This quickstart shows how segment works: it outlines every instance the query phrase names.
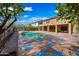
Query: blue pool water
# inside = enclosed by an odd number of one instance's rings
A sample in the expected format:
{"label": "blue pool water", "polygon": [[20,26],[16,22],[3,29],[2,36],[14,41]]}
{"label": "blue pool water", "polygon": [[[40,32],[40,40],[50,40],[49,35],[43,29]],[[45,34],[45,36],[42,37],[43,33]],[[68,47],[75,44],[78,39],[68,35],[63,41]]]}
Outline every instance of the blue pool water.
{"label": "blue pool water", "polygon": [[24,38],[31,40],[32,40],[42,39],[46,36],[41,34],[30,32],[23,32],[22,34]]}
{"label": "blue pool water", "polygon": [[[45,44],[46,46],[45,48],[41,48],[41,51],[39,52],[31,54],[34,56],[48,56],[48,54],[47,51],[49,51],[51,54],[55,56],[63,56],[64,54],[61,53],[61,52],[54,50],[51,47],[54,46],[56,44],[56,42],[53,42],[51,41],[52,38],[51,38],[50,37],[46,39],[46,40],[48,39],[48,43]],[[42,44],[44,44],[43,41],[44,41],[44,38],[48,37],[46,35],[40,34],[39,33],[33,33],[33,32],[24,32],[22,34],[23,37],[26,38],[26,40],[34,40],[34,42],[36,42],[38,44],[42,46]],[[29,50],[29,51],[33,49],[33,47],[32,47],[32,43],[31,44],[28,44],[29,43],[26,44],[22,47],[22,50],[27,51]],[[50,38],[50,39],[49,38]]]}

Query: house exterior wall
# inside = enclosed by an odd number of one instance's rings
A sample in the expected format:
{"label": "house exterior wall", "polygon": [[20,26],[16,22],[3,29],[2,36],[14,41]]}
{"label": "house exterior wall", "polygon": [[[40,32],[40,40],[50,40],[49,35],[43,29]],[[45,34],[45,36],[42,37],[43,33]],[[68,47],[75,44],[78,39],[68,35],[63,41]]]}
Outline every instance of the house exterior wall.
{"label": "house exterior wall", "polygon": [[53,20],[50,20],[49,24],[57,24],[57,20],[55,19],[51,19]]}
{"label": "house exterior wall", "polygon": [[50,29],[49,26],[54,25],[55,27],[55,31],[57,34],[59,29],[61,32],[59,33],[65,33],[63,32],[61,30],[61,26],[66,25],[67,25],[67,28],[68,32],[65,32],[70,34],[74,33],[77,33],[76,29],[76,25],[74,26],[72,26],[72,24],[67,22],[70,20],[65,20],[65,19],[61,21],[57,21],[56,19],[57,18],[53,19],[46,21],[48,20],[44,21],[43,20],[43,24],[40,24],[39,27],[42,26],[42,31],[44,31],[44,26],[47,26],[47,31],[51,30]]}
{"label": "house exterior wall", "polygon": [[72,29],[74,29],[72,31],[73,33],[77,33],[76,29],[77,27],[75,24]]}

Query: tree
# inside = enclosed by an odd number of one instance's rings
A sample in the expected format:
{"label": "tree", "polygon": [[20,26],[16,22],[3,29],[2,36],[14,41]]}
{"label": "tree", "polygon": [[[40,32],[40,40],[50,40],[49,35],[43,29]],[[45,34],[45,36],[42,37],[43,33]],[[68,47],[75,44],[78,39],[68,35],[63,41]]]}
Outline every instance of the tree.
{"label": "tree", "polygon": [[[24,7],[21,4],[16,4],[16,3],[14,4],[14,3],[2,3],[2,4],[0,4],[0,18],[1,20],[0,21],[1,22],[1,25],[0,25],[0,34],[1,34],[10,27],[11,27],[11,25],[13,25],[14,22],[17,21],[17,17],[21,12],[23,12]],[[8,21],[12,21],[12,22],[10,22],[10,24],[8,24],[8,26],[6,27],[6,25]],[[13,21],[12,20],[13,20]],[[6,27],[6,28],[5,27]]]}
{"label": "tree", "polygon": [[78,27],[79,25],[79,3],[66,3],[64,4],[58,4],[57,7],[58,13],[57,14],[57,18],[61,20],[65,20],[63,19],[70,20],[68,21],[74,25],[75,23]]}
{"label": "tree", "polygon": [[[11,29],[11,27],[15,22],[16,20],[17,22],[17,16],[20,15],[21,11],[22,13],[24,8],[22,4],[18,4],[14,3],[16,4],[12,3],[4,3],[0,4],[0,54],[1,52],[5,46],[5,44],[10,38],[14,33],[15,32],[9,32],[7,35],[7,36],[2,35],[6,33],[4,32],[9,29],[10,27]],[[3,39],[3,37],[4,37],[4,38]],[[1,41],[1,39],[2,39],[2,40]]]}

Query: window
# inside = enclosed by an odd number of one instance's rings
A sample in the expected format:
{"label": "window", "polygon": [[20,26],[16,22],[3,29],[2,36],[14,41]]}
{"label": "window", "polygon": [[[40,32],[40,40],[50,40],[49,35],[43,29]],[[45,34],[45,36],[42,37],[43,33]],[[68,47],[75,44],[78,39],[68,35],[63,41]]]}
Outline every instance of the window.
{"label": "window", "polygon": [[41,21],[37,24],[42,24],[44,22]]}
{"label": "window", "polygon": [[49,27],[51,28],[49,29],[54,30],[55,28],[55,26],[53,25]]}
{"label": "window", "polygon": [[46,23],[49,23],[51,21],[49,20],[48,19]]}
{"label": "window", "polygon": [[63,25],[62,24],[61,29],[63,32],[68,32],[68,27]]}

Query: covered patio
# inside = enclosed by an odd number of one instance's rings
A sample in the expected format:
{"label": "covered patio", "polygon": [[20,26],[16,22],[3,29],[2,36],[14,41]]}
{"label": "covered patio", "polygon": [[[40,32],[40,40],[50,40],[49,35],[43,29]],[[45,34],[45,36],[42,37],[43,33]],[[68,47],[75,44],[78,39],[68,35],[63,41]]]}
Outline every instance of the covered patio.
{"label": "covered patio", "polygon": [[57,33],[67,33],[71,34],[72,32],[71,24],[69,23],[65,24],[57,24]]}
{"label": "covered patio", "polygon": [[71,34],[73,29],[71,28],[71,24],[69,23],[65,23],[63,24],[62,22],[61,24],[51,25],[47,25],[39,26],[39,31],[46,31],[58,33],[67,33]]}
{"label": "covered patio", "polygon": [[48,31],[48,26],[42,26],[45,28],[42,30],[47,31]]}
{"label": "covered patio", "polygon": [[58,32],[64,33],[68,33],[69,32],[68,27],[69,27],[68,24],[63,25],[65,24],[61,25],[57,25],[57,32],[60,33]]}
{"label": "covered patio", "polygon": [[55,25],[50,25],[49,28],[49,32],[55,32]]}

